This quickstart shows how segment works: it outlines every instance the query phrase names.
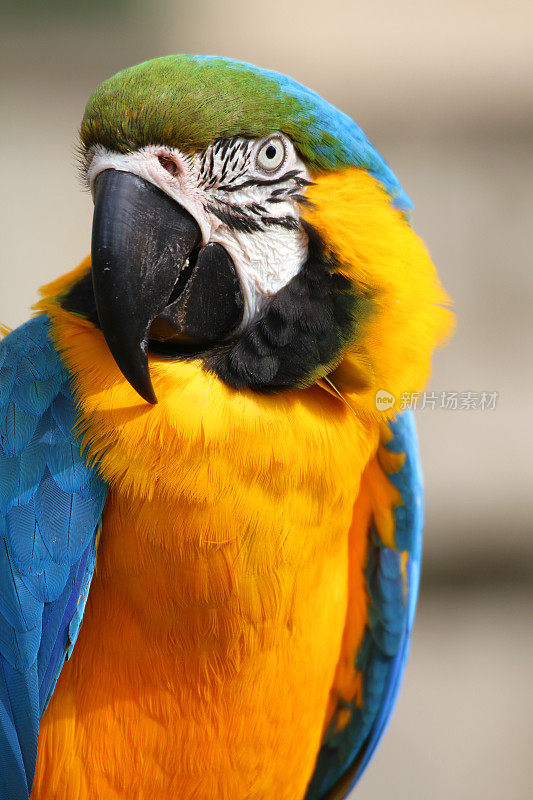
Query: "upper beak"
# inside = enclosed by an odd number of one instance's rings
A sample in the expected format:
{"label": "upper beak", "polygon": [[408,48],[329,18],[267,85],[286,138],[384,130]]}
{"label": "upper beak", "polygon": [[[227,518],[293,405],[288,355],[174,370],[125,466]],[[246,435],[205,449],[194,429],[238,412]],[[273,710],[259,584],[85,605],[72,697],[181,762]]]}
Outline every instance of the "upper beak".
{"label": "upper beak", "polygon": [[119,368],[136,391],[149,403],[156,403],[157,399],[151,381],[148,363],[148,336],[151,323],[166,308],[180,272],[192,250],[200,244],[201,238],[200,228],[191,215],[168,196],[152,184],[132,173],[110,169],[99,174],[96,182],[92,240],[92,270],[95,299],[100,325],[108,345]]}

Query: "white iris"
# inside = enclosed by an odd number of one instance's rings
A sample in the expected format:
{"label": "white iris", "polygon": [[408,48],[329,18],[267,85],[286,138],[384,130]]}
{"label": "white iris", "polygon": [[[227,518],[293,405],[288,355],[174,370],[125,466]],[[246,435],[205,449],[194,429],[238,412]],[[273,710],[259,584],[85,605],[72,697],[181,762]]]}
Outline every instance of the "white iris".
{"label": "white iris", "polygon": [[284,143],[280,137],[271,137],[262,144],[257,153],[256,158],[256,166],[260,169],[266,172],[272,172],[277,170],[285,162],[286,153]]}

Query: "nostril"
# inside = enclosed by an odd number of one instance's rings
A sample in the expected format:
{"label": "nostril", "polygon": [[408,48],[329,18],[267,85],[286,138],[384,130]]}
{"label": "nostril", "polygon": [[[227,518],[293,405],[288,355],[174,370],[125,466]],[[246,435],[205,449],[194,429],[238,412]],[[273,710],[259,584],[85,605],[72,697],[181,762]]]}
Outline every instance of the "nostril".
{"label": "nostril", "polygon": [[179,171],[178,165],[176,163],[171,157],[161,154],[157,156],[159,162],[163,168],[173,176],[177,175]]}

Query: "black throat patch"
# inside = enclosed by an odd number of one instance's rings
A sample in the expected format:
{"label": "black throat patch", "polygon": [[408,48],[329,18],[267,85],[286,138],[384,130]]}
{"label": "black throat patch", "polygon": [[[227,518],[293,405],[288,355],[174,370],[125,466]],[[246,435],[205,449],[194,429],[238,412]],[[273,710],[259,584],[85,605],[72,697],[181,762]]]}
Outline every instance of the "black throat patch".
{"label": "black throat patch", "polygon": [[204,368],[213,372],[227,384],[237,389],[248,388],[261,392],[273,392],[310,386],[337,366],[348,343],[358,337],[360,329],[371,309],[372,299],[369,293],[355,286],[338,271],[339,265],[335,257],[326,251],[323,242],[314,228],[306,223],[302,223],[308,237],[308,256],[299,273],[274,295],[264,315],[240,334],[236,339],[204,355]]}

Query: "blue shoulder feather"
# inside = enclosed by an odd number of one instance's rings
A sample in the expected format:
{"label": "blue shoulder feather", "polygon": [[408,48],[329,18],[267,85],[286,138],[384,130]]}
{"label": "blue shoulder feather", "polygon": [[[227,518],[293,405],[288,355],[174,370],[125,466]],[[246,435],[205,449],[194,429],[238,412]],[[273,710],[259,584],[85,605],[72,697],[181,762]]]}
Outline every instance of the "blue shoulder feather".
{"label": "blue shoulder feather", "polygon": [[[338,731],[336,714],[325,735],[305,800],[339,800],[347,795],[364,772],[380,741],[396,702],[407,658],[418,593],[422,537],[423,505],[422,475],[419,460],[415,425],[412,412],[408,410],[388,426],[394,438],[386,446],[391,452],[406,454],[402,468],[396,473],[388,474],[389,479],[401,493],[403,504],[394,510],[395,530],[395,549],[384,546],[374,525],[369,529],[370,546],[366,572],[366,582],[369,601],[368,624],[355,664],[363,677],[362,706],[351,703],[343,706],[351,711],[349,723]],[[402,551],[407,553],[407,561],[402,570]]]}
{"label": "blue shoulder feather", "polygon": [[42,314],[9,334],[0,345],[0,800],[28,800],[35,770],[39,722],[49,700],[65,659],[70,655],[77,635],[95,563],[97,529],[106,496],[106,487],[95,469],[88,468],[80,452],[80,442],[73,432],[76,410],[68,373],[48,335],[49,318]]}

